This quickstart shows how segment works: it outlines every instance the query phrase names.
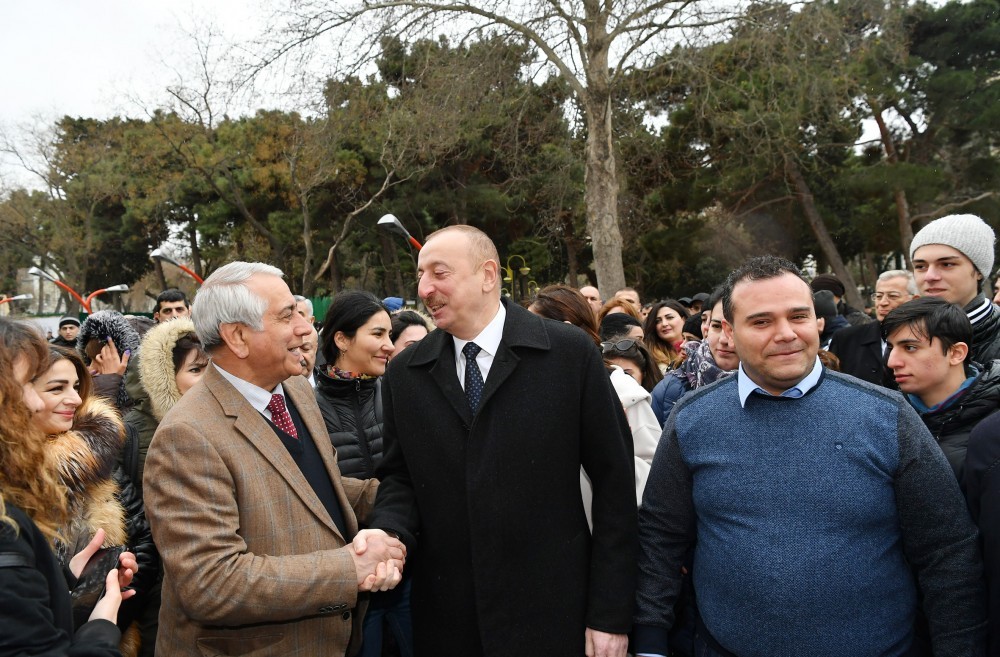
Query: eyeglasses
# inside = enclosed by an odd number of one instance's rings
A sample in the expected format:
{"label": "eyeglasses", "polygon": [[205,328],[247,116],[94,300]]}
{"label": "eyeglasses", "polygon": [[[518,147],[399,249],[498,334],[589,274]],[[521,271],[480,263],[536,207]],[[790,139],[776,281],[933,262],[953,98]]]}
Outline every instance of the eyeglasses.
{"label": "eyeglasses", "polygon": [[877,302],[883,300],[883,298],[887,298],[889,301],[894,302],[898,301],[904,297],[904,295],[898,292],[876,292],[871,295],[871,299]]}
{"label": "eyeglasses", "polygon": [[614,342],[601,342],[602,353],[606,354],[615,351],[622,353],[626,353],[634,350],[638,341],[634,339],[625,339]]}

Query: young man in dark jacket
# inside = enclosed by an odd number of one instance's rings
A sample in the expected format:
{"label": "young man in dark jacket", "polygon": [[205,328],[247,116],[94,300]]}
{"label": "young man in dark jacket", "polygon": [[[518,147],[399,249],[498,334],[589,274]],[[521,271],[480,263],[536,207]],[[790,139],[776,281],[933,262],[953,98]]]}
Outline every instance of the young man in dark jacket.
{"label": "young man in dark jacket", "polygon": [[970,351],[973,329],[962,308],[939,298],[927,297],[908,302],[891,311],[882,322],[889,349],[887,365],[892,371],[897,384],[937,441],[961,483],[970,433],[977,424],[1000,407],[1000,361],[990,361],[982,365],[972,362]]}

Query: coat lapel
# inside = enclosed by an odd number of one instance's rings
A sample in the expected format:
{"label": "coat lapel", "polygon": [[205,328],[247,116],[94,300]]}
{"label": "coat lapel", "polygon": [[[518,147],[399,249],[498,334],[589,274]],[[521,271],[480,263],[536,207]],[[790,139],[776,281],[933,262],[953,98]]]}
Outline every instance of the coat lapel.
{"label": "coat lapel", "polygon": [[[488,375],[479,409],[485,408],[491,398],[514,372],[520,360],[515,351],[519,346],[547,350],[550,344],[543,320],[506,299],[502,299],[506,312],[503,336]],[[437,330],[410,349],[416,349],[408,366],[415,367],[432,364],[430,371],[431,376],[453,408],[467,426],[472,422],[472,413],[457,375],[453,337],[443,330]]]}
{"label": "coat lapel", "polygon": [[[314,390],[303,380],[290,384],[291,379],[282,384],[294,404],[307,428],[322,459],[333,486],[351,538],[358,532],[357,520],[343,487],[334,449],[321,414],[316,403]],[[331,521],[330,526],[336,527]],[[301,383],[306,385],[296,385]]]}
{"label": "coat lapel", "polygon": [[[205,375],[205,383],[219,402],[226,416],[234,418],[233,426],[273,467],[276,472],[323,524],[339,535],[339,531],[299,468],[264,417],[220,374],[216,370],[214,366],[210,366]],[[325,436],[325,430],[318,434],[313,433],[315,443],[319,442],[314,436]],[[311,422],[308,426],[311,433],[315,430]],[[301,408],[303,404],[297,404],[296,408]]]}

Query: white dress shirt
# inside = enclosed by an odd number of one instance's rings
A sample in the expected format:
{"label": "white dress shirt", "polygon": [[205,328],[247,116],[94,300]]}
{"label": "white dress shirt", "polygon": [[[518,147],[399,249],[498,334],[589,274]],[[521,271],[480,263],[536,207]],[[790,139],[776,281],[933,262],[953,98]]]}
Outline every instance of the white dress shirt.
{"label": "white dress shirt", "polygon": [[[281,394],[284,396],[282,385],[279,383],[272,392],[266,390],[244,380],[228,372],[217,364],[213,363],[219,373],[236,388],[239,393],[244,396],[254,409],[261,413],[269,420],[273,420],[271,413],[266,407],[270,403],[272,394]],[[286,401],[286,407],[290,403]]]}
{"label": "white dress shirt", "polygon": [[487,326],[473,340],[462,340],[453,336],[457,377],[464,390],[465,384],[465,375],[466,359],[462,349],[470,342],[474,342],[481,348],[476,358],[476,362],[479,367],[484,382],[486,381],[494,358],[497,352],[502,338],[506,312],[501,302],[497,313]]}

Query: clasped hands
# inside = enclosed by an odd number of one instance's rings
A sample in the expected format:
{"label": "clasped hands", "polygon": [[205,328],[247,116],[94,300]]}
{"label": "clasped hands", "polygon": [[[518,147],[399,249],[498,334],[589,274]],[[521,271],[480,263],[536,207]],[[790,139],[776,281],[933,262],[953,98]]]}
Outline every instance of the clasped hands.
{"label": "clasped hands", "polygon": [[350,547],[357,574],[359,591],[386,591],[395,587],[401,581],[406,554],[406,547],[401,541],[378,529],[366,529],[358,532]]}

